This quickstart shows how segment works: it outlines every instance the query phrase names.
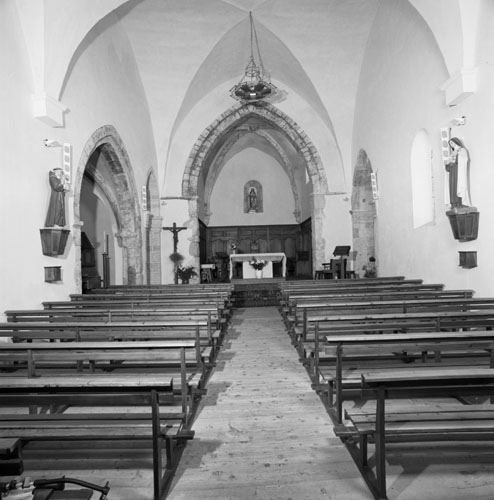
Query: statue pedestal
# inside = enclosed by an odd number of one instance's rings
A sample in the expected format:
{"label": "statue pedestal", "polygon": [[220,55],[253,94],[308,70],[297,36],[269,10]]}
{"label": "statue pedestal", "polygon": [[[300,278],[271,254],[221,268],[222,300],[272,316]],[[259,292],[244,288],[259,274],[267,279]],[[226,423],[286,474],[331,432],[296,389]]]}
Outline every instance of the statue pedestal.
{"label": "statue pedestal", "polygon": [[447,211],[446,214],[448,216],[453,233],[454,238],[462,242],[471,241],[477,239],[478,233],[479,217],[479,213],[475,207],[463,207],[465,208],[452,209]]}
{"label": "statue pedestal", "polygon": [[64,255],[65,248],[70,230],[62,228],[54,227],[50,228],[40,229],[40,233],[42,246],[42,251],[44,255],[53,256]]}

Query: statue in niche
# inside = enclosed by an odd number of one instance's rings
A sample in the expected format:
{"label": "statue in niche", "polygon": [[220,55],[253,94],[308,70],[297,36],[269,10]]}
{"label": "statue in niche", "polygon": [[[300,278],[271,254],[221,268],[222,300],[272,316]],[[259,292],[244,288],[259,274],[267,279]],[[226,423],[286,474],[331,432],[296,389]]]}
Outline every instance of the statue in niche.
{"label": "statue in niche", "polygon": [[449,174],[449,194],[450,206],[452,210],[471,206],[469,191],[469,169],[470,161],[469,154],[462,141],[458,138],[452,137],[448,142],[451,150],[449,162],[445,166],[446,170]]}
{"label": "statue in niche", "polygon": [[69,191],[70,187],[68,181],[61,168],[55,168],[49,172],[49,183],[51,188],[51,192],[47,215],[45,222],[45,227],[63,227],[66,225],[65,210],[65,192]]}
{"label": "statue in niche", "polygon": [[251,187],[249,191],[248,198],[248,212],[251,213],[257,213],[258,209],[258,204],[257,193],[254,187]]}

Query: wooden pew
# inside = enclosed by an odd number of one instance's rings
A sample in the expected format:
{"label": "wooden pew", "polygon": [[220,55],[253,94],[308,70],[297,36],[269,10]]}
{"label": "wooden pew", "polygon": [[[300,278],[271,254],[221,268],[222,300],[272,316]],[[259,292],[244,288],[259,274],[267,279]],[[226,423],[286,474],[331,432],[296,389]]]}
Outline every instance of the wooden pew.
{"label": "wooden pew", "polygon": [[175,384],[176,392],[180,397],[184,419],[188,416],[188,408],[200,384],[205,378],[204,369],[205,363],[203,357],[197,358],[196,342],[192,340],[180,340],[150,341],[96,341],[90,342],[78,341],[49,343],[45,342],[30,342],[0,343],[0,372],[7,372],[12,375],[31,378],[63,373],[72,376],[74,372],[91,374],[105,372],[114,373],[131,370],[138,378],[140,373],[157,373],[163,376],[171,377]]}
{"label": "wooden pew", "polygon": [[[283,314],[291,314],[294,306],[300,303],[307,302],[327,302],[344,300],[345,298],[352,299],[356,296],[361,296],[366,300],[371,300],[374,295],[379,301],[383,297],[391,301],[397,292],[403,294],[408,292],[409,299],[413,293],[418,294],[417,298],[424,298],[423,292],[445,292],[444,285],[438,284],[383,284],[367,285],[363,284],[359,286],[350,287],[344,286],[335,286],[325,289],[319,289],[317,288],[283,294],[280,299],[280,309]],[[474,292],[461,290],[446,293],[448,297],[466,298],[472,296]]]}
{"label": "wooden pew", "polygon": [[358,292],[347,292],[341,293],[314,295],[308,294],[297,294],[288,296],[288,300],[284,303],[280,304],[280,309],[284,317],[291,315],[296,315],[297,309],[305,307],[310,308],[310,306],[316,307],[344,302],[358,302],[363,300],[372,302],[385,301],[393,301],[437,299],[466,299],[473,298],[474,294],[472,290],[419,290],[399,291],[395,290],[389,291]]}
{"label": "wooden pew", "polygon": [[307,315],[317,315],[321,316],[340,315],[351,315],[357,312],[361,315],[366,313],[375,314],[412,313],[410,312],[449,311],[468,311],[490,309],[494,309],[494,297],[480,298],[427,298],[399,300],[384,300],[374,301],[364,300],[362,296],[360,300],[344,301],[345,300],[320,302],[298,303],[295,308],[293,316],[287,319],[291,325],[296,326],[301,322],[307,324]]}
{"label": "wooden pew", "polygon": [[229,318],[222,315],[216,306],[204,306],[192,308],[182,307],[151,307],[113,308],[106,304],[101,307],[86,307],[45,309],[21,310],[8,310],[4,312],[8,322],[39,322],[48,321],[52,322],[73,321],[119,322],[128,321],[160,321],[165,319],[196,320],[207,320],[213,330],[225,330]]}
{"label": "wooden pew", "polygon": [[[71,376],[50,376],[38,378],[16,377],[0,377],[1,405],[5,407],[53,406],[70,405],[72,412],[31,414],[7,413],[3,411],[0,415],[0,438],[19,438],[25,441],[38,440],[88,440],[92,441],[105,440],[150,440],[152,444],[154,500],[160,500],[171,479],[173,470],[176,465],[174,454],[180,451],[186,441],[193,438],[194,432],[184,427],[181,422],[175,422],[173,415],[169,416],[161,412],[160,404],[173,394],[173,385],[171,379],[157,375],[111,375]],[[148,411],[126,413],[88,412],[81,407],[99,407],[102,406],[147,406]],[[162,456],[163,440],[166,448],[166,467],[163,472]]]}
{"label": "wooden pew", "polygon": [[208,299],[216,301],[228,301],[231,296],[231,292],[223,292],[209,291],[198,293],[193,293],[189,291],[182,290],[162,292],[157,292],[150,290],[146,291],[132,290],[117,292],[110,292],[105,289],[100,289],[99,292],[80,294],[70,294],[69,297],[71,301],[80,300],[110,300],[115,298],[130,297],[152,300],[181,299],[189,299],[204,300]]}
{"label": "wooden pew", "polygon": [[[494,408],[490,405],[465,405],[433,404],[429,398],[460,397],[471,395],[491,396],[494,391],[494,369],[465,367],[460,369],[422,370],[418,373],[405,370],[382,373],[362,374],[362,397],[376,400],[375,412],[364,412],[360,410],[348,410],[346,415],[352,426],[351,431],[358,436],[358,448],[354,441],[344,438],[363,475],[376,498],[386,499],[386,441],[402,442],[433,441],[436,448],[438,441],[469,441],[494,439]],[[416,404],[391,411],[386,410],[385,401],[392,398],[427,398],[429,401],[424,407]],[[368,460],[368,442],[371,437],[375,442],[375,476]],[[334,431],[343,436],[349,436],[338,427]]]}
{"label": "wooden pew", "polygon": [[206,320],[193,319],[189,320],[171,319],[164,319],[159,321],[96,322],[83,321],[37,322],[8,322],[0,323],[0,337],[11,338],[14,342],[39,340],[56,341],[66,341],[141,340],[196,340],[196,358],[209,357],[212,364],[219,348],[221,336],[212,331],[210,323]]}
{"label": "wooden pew", "polygon": [[340,336],[328,336],[321,351],[312,358],[314,378],[318,383],[315,387],[328,393],[328,399],[335,420],[341,423],[343,414],[343,401],[353,396],[358,398],[362,373],[381,372],[399,369],[418,371],[431,368],[444,369],[445,367],[470,365],[490,367],[494,367],[494,331],[488,330],[458,332],[433,332]]}
{"label": "wooden pew", "polygon": [[292,332],[298,345],[305,342],[310,338],[314,340],[329,334],[355,334],[376,332],[391,333],[398,331],[405,332],[430,330],[439,331],[451,331],[475,328],[494,328],[494,309],[467,311],[437,311],[433,310],[419,312],[388,314],[366,314],[314,316],[307,314],[306,319],[301,327],[295,327]]}
{"label": "wooden pew", "polygon": [[137,292],[147,291],[159,293],[162,292],[172,292],[176,291],[181,292],[186,291],[195,294],[199,294],[203,291],[210,292],[218,292],[231,293],[235,287],[230,283],[194,283],[188,285],[182,284],[178,285],[172,284],[157,284],[153,285],[149,284],[141,285],[110,285],[104,288],[97,289],[93,289],[88,293],[100,293],[101,290],[104,293],[108,292],[111,293],[116,292],[139,291]]}

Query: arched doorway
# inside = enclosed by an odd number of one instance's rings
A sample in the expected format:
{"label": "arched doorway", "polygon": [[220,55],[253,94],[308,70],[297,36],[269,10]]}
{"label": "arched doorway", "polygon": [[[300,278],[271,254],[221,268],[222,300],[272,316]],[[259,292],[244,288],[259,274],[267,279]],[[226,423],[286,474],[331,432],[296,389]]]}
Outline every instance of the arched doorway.
{"label": "arched doorway", "polygon": [[353,250],[357,252],[355,268],[357,273],[363,276],[363,266],[367,264],[370,258],[376,256],[375,239],[375,220],[377,215],[376,206],[376,192],[373,188],[373,176],[375,178],[370,161],[365,150],[360,150],[358,155],[353,177],[352,194],[352,207],[351,211],[352,219],[352,228]]}
{"label": "arched doorway", "polygon": [[96,253],[96,267],[101,276],[103,272],[102,254],[107,253],[110,259],[110,265],[113,273],[108,284],[143,284],[142,231],[138,195],[130,162],[120,137],[113,126],[106,126],[97,130],[88,141],[83,149],[77,170],[74,188],[74,227],[78,228],[75,232],[76,258],[81,259],[81,268],[77,271],[76,282],[83,290],[82,259],[82,233],[89,234],[91,243]]}
{"label": "arched doorway", "polygon": [[[237,104],[224,113],[203,132],[194,146],[188,160],[182,182],[182,196],[189,201],[189,213],[197,215],[197,225],[191,228],[198,247],[193,253],[199,266],[200,241],[204,241],[204,237],[200,237],[200,221],[207,225],[212,218],[212,202],[214,190],[228,162],[242,151],[251,148],[260,151],[275,162],[284,171],[293,202],[293,220],[301,227],[299,236],[289,235],[282,235],[281,246],[277,239],[273,239],[273,246],[306,256],[307,267],[306,272],[311,276],[311,263],[315,266],[320,265],[324,260],[325,250],[322,235],[323,213],[324,203],[317,199],[328,194],[326,175],[322,163],[314,146],[302,129],[287,116],[274,106],[268,103],[248,104]],[[224,251],[228,253],[235,236],[231,236],[230,241],[226,238]],[[243,199],[239,205],[240,212],[247,213]],[[260,245],[265,243],[262,238],[255,243]],[[245,183],[239,186],[243,193]],[[258,182],[254,178],[247,182]],[[244,218],[241,225],[247,225]],[[293,245],[294,240],[299,246]]]}

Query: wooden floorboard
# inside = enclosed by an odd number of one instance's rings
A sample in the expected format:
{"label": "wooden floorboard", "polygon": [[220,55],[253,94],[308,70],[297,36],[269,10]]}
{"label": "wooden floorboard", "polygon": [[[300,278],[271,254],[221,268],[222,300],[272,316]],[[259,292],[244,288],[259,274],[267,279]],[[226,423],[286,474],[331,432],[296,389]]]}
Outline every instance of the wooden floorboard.
{"label": "wooden floorboard", "polygon": [[[208,383],[208,392],[201,402],[193,426],[195,437],[186,447],[168,495],[168,500],[373,500],[371,495],[348,451],[333,433],[333,425],[322,403],[311,388],[309,379],[274,307],[236,309],[217,365]],[[388,444],[387,480],[389,500],[492,500],[494,496],[494,450],[491,442],[474,444],[444,443],[436,447],[425,444]],[[151,455],[143,443],[136,443],[131,449],[129,443],[47,443],[36,442],[28,445],[25,451],[25,475],[34,478],[51,478],[64,475],[103,484],[108,480],[111,487],[109,500],[151,500],[152,494]],[[353,406],[349,400],[344,406]]]}
{"label": "wooden floorboard", "polygon": [[333,498],[372,499],[346,449],[333,434],[332,423],[321,402],[310,386],[310,381],[284,328],[278,312],[274,307],[236,309],[226,342],[208,386],[208,394],[201,403],[193,428],[196,433],[195,439],[187,445],[168,496],[169,500],[210,499],[232,499],[312,500]]}

